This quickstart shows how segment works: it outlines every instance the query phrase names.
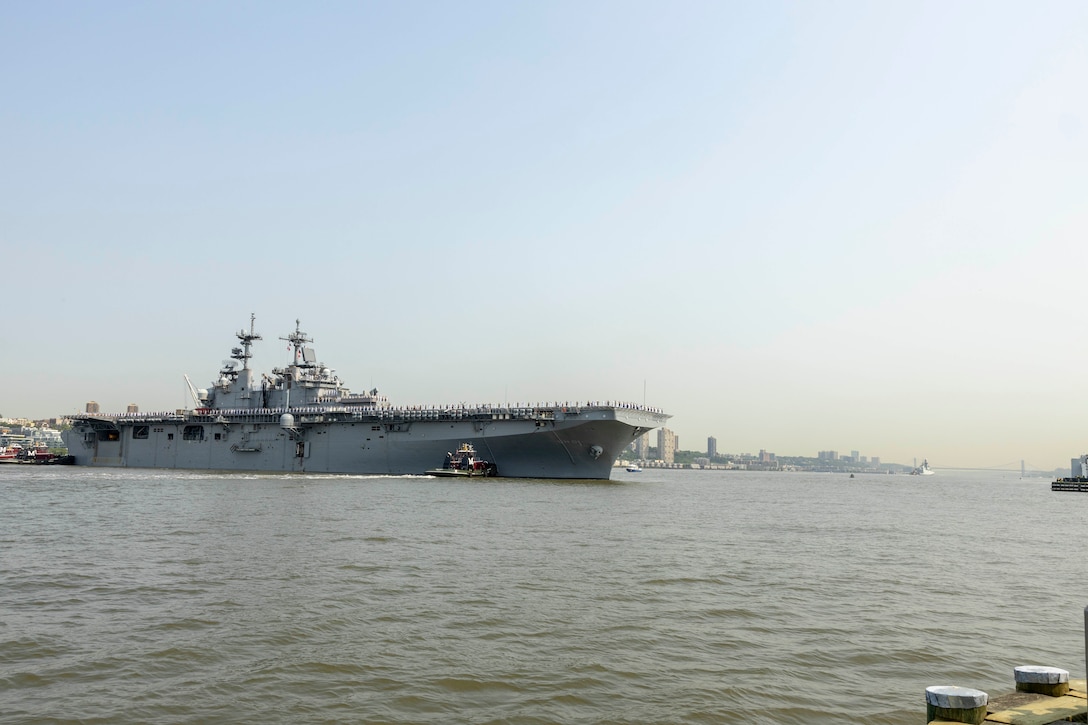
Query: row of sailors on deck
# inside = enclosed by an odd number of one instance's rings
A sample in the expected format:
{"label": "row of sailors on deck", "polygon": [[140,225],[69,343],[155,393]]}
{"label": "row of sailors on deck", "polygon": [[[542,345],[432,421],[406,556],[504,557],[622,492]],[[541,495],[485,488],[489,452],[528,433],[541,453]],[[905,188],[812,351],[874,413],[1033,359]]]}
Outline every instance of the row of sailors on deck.
{"label": "row of sailors on deck", "polygon": [[[660,413],[660,409],[632,403],[607,401],[548,403],[481,404],[472,405],[465,403],[436,406],[415,406],[395,407],[387,405],[379,406],[342,405],[331,400],[318,405],[292,406],[286,411],[291,413],[321,412],[331,410],[339,410],[351,412],[362,411],[377,411],[396,414],[420,411],[439,412],[448,411],[471,412],[483,412],[536,409],[599,408],[618,408]],[[243,408],[241,409],[209,409],[207,414],[224,415],[273,415],[285,412],[283,408]],[[179,415],[181,411],[165,411],[156,413],[120,413],[109,416],[116,418],[159,418]]]}

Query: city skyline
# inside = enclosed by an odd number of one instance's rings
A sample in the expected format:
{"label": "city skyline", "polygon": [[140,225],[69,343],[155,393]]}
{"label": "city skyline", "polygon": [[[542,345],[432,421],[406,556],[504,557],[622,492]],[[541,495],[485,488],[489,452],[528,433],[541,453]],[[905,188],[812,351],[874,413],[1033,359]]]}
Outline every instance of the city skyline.
{"label": "city skyline", "polygon": [[381,389],[397,405],[621,399],[664,409],[682,442],[717,437],[724,450],[816,451],[841,442],[891,461],[986,467],[1021,460],[1056,469],[1087,450],[1079,271],[1087,267],[1088,101],[1080,89],[1088,72],[1088,7],[1080,2],[840,3],[605,3],[265,6],[113,3],[107,6],[8,4],[0,9],[0,54],[10,70],[1,124],[0,229],[13,334],[6,350],[0,412],[36,419],[71,414],[96,399],[105,411],[177,409],[190,400],[182,375],[206,388],[252,313],[265,340],[255,349],[254,368],[266,372],[285,363],[278,341],[300,319],[321,358],[355,390]]}

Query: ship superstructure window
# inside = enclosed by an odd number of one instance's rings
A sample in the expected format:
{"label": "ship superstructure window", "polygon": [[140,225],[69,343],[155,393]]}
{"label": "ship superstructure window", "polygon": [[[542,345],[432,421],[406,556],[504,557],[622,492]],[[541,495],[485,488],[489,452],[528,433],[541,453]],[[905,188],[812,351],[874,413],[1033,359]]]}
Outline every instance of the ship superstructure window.
{"label": "ship superstructure window", "polygon": [[188,441],[204,441],[204,427],[199,425],[190,425],[183,428],[183,440]]}
{"label": "ship superstructure window", "polygon": [[116,441],[120,440],[120,431],[116,429],[97,430],[97,439],[100,441]]}
{"label": "ship superstructure window", "polygon": [[138,425],[133,427],[133,431],[132,436],[135,439],[145,439],[149,438],[149,426],[143,425]]}

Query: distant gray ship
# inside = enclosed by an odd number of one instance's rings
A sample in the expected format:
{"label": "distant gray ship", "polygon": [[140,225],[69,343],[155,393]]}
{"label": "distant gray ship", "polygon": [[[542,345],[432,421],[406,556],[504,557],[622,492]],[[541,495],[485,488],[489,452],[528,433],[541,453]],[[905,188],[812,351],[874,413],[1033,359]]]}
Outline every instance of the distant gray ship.
{"label": "distant gray ship", "polygon": [[234,348],[210,390],[197,390],[186,377],[196,408],[156,414],[76,415],[63,438],[76,465],[234,471],[420,475],[443,464],[448,454],[469,443],[504,477],[608,479],[618,454],[637,437],[663,424],[671,416],[644,406],[614,402],[423,407],[394,407],[376,390],[354,395],[329,368],[317,361],[310,338],[298,328],[284,338],[293,349],[293,363],[257,377],[250,368],[252,344],[259,339],[252,316],[250,329],[235,333],[242,346]]}

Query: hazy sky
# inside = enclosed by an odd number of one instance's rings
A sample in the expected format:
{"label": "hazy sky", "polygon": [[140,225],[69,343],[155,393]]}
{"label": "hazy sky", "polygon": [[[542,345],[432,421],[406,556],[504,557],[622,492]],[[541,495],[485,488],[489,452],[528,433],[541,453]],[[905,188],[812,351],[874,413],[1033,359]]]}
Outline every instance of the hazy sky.
{"label": "hazy sky", "polygon": [[5,309],[0,415],[42,417],[78,412],[93,398],[107,411],[172,409],[188,403],[182,374],[207,387],[253,312],[261,334],[253,367],[263,371],[286,362],[285,336],[299,317],[323,360],[357,390],[376,386],[398,404],[626,399],[665,408],[683,449],[702,449],[713,434],[721,451],[811,455],[828,448],[905,463],[927,456],[934,466],[994,466],[1015,461],[1051,469],[1088,450],[1088,287],[1088,3],[1080,2],[549,2],[213,2],[0,2],[0,267]]}

